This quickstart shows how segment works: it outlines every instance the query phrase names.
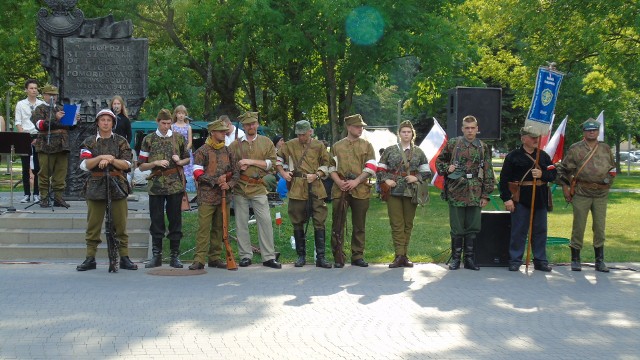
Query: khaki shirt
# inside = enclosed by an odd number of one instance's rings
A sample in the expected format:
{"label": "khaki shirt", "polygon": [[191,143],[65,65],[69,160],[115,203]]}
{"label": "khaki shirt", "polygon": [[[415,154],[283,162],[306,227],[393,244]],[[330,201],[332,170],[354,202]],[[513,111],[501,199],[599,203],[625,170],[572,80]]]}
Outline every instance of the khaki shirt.
{"label": "khaki shirt", "polygon": [[[613,177],[609,173],[610,170],[615,169],[615,165],[611,149],[606,143],[599,143],[597,150],[578,175],[575,190],[577,194],[589,197],[603,197],[608,195],[609,188],[597,188],[588,185],[593,184],[607,185],[610,186],[613,182]],[[571,180],[582,166],[588,155],[591,149],[584,140],[571,145],[563,160],[557,164],[558,176],[558,182],[563,185],[570,185]]]}
{"label": "khaki shirt", "polygon": [[[290,199],[301,200],[308,200],[308,183],[306,179],[298,176],[301,174],[313,174],[321,171],[325,179],[329,174],[329,167],[331,164],[329,154],[326,148],[322,142],[312,138],[309,145],[305,146],[297,138],[288,141],[279,150],[277,156],[277,165],[282,166],[286,170],[294,172],[295,175],[292,180],[291,188],[287,195]],[[322,199],[328,197],[321,177],[312,183],[312,192],[315,197]],[[310,146],[309,150],[305,151],[307,146]],[[299,164],[299,169],[295,167]]]}
{"label": "khaki shirt", "polygon": [[[354,179],[364,172],[371,176],[375,176],[377,168],[377,164],[373,147],[366,139],[359,138],[352,141],[347,138],[345,138],[335,143],[331,148],[331,165],[329,172],[337,172],[339,176],[349,179]],[[360,199],[366,199],[370,198],[371,186],[367,180],[359,185],[350,192],[353,198]],[[332,189],[332,198],[337,199],[341,197],[342,192],[336,183]]]}
{"label": "khaki shirt", "polygon": [[234,188],[234,194],[240,195],[249,198],[267,194],[267,190],[262,179],[276,163],[276,154],[275,147],[270,139],[261,135],[257,135],[255,139],[251,142],[247,140],[246,136],[236,140],[228,147],[237,161],[244,159],[263,160],[267,161],[267,170],[256,166],[249,166],[245,171],[240,171],[239,167],[235,167],[239,173],[239,176],[250,178],[259,183],[250,182],[240,178]]}

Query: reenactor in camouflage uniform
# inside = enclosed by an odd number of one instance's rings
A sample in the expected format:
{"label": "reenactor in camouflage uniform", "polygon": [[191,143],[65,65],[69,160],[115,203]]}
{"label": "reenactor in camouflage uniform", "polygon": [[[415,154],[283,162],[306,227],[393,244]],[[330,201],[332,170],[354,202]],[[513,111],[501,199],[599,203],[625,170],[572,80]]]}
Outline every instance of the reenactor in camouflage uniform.
{"label": "reenactor in camouflage uniform", "polygon": [[562,162],[558,164],[558,181],[563,187],[563,191],[566,201],[573,204],[573,225],[570,245],[571,253],[571,270],[576,271],[581,271],[580,252],[583,246],[584,234],[588,215],[590,211],[593,219],[593,244],[595,255],[595,270],[602,272],[610,272],[604,261],[605,223],[609,190],[616,174],[615,164],[610,147],[606,144],[598,141],[598,137],[600,124],[595,120],[590,118],[582,124],[584,139],[571,145]]}
{"label": "reenactor in camouflage uniform", "polygon": [[[198,230],[196,236],[196,245],[193,264],[189,266],[190,270],[204,269],[205,255],[208,255],[208,267],[225,269],[227,265],[221,258],[223,239],[222,189],[228,194],[237,181],[238,173],[233,171],[233,165],[235,161],[232,154],[225,145],[225,134],[228,128],[224,121],[216,120],[208,125],[209,136],[205,142],[194,154],[194,178],[199,184],[197,188],[198,214]],[[226,212],[229,220],[230,207],[227,205]]]}
{"label": "reenactor in camouflage uniform", "polygon": [[476,138],[478,130],[478,122],[474,116],[469,115],[463,119],[462,128],[464,136],[450,139],[436,161],[436,166],[439,174],[446,177],[443,198],[448,201],[451,232],[452,261],[448,268],[455,271],[460,265],[464,241],[464,269],[479,270],[474,259],[474,244],[481,227],[481,208],[487,205],[489,201],[489,195],[495,188],[495,178],[491,161],[491,152],[488,145]]}
{"label": "reenactor in camouflage uniform", "polygon": [[[343,241],[344,225],[344,220],[348,208],[351,208],[352,222],[351,247],[352,251],[351,258],[351,264],[355,266],[367,267],[368,263],[364,260],[366,214],[368,210],[371,187],[368,181],[369,177],[376,176],[377,164],[374,150],[371,143],[361,137],[365,123],[359,113],[345,118],[344,122],[347,129],[347,136],[333,145],[330,152],[332,164],[329,170],[334,183],[332,190],[333,205],[331,245],[335,263],[335,267],[340,268],[344,267]],[[340,199],[347,203],[341,213]]]}
{"label": "reenactor in camouflage uniform", "polygon": [[415,131],[410,121],[405,121],[400,124],[398,132],[400,143],[386,148],[378,165],[378,175],[381,182],[385,182],[390,188],[390,195],[387,201],[387,206],[392,238],[395,252],[395,257],[389,268],[408,267],[414,266],[407,256],[417,205],[412,202],[413,193],[410,187],[412,183],[430,181],[431,175],[428,161],[422,149],[414,145]]}
{"label": "reenactor in camouflage uniform", "polygon": [[57,99],[58,91],[57,87],[47,84],[43,88],[43,98],[46,103],[38,106],[32,113],[31,120],[39,132],[35,144],[35,149],[38,154],[40,169],[38,177],[41,196],[40,207],[50,207],[49,189],[53,191],[53,205],[68,208],[69,204],[64,201],[62,195],[65,188],[65,183],[68,167],[69,141],[68,126],[62,125],[60,121],[65,114],[61,105],[55,105],[51,109],[51,103],[55,104]]}
{"label": "reenactor in camouflage uniform", "polygon": [[186,147],[185,140],[182,135],[171,131],[172,118],[170,110],[161,109],[157,117],[158,128],[155,132],[148,135],[142,141],[138,168],[142,171],[151,170],[148,180],[149,208],[151,221],[150,232],[152,239],[152,249],[153,257],[144,267],[149,268],[162,266],[162,241],[165,235],[165,209],[169,224],[168,228],[169,232],[167,236],[170,247],[170,266],[176,268],[182,268],[183,266],[179,259],[179,249],[182,236],[182,215],[181,204],[185,189],[183,172],[182,167],[190,162],[190,157]]}
{"label": "reenactor in camouflage uniform", "polygon": [[130,260],[128,250],[127,218],[128,214],[127,196],[130,192],[129,184],[124,173],[130,169],[132,157],[132,152],[126,139],[112,131],[116,116],[110,110],[106,109],[100,111],[96,116],[96,122],[98,129],[97,135],[92,135],[86,138],[81,145],[80,156],[81,161],[80,166],[82,170],[90,172],[83,192],[87,203],[86,260],[75,268],[79,271],[96,269],[96,263],[95,258],[98,246],[101,242],[100,238],[107,205],[106,178],[105,169],[110,166],[109,175],[114,181],[110,184],[112,217],[115,233],[115,237],[119,242],[120,268],[130,270],[137,270],[137,265]]}
{"label": "reenactor in camouflage uniform", "polygon": [[239,117],[246,134],[232,142],[229,148],[234,157],[237,161],[235,170],[239,172],[239,179],[234,188],[234,210],[240,259],[239,266],[246,267],[251,265],[253,255],[248,227],[249,215],[249,207],[253,208],[257,223],[258,231],[258,237],[262,259],[264,266],[280,270],[281,265],[276,259],[273,230],[266,188],[262,178],[275,166],[276,156],[275,147],[270,139],[257,133],[258,125],[258,112],[248,112]]}
{"label": "reenactor in camouflage uniform", "polygon": [[300,120],[295,125],[295,132],[298,138],[287,141],[278,151],[276,165],[280,174],[290,186],[289,195],[288,214],[293,226],[296,251],[298,258],[294,265],[299,268],[306,264],[306,232],[304,228],[304,223],[313,219],[315,246],[316,252],[316,267],[329,268],[333,266],[325,260],[326,235],[325,224],[328,212],[327,206],[324,200],[327,196],[322,179],[327,177],[329,173],[330,160],[328,150],[321,141],[311,138],[311,126],[308,120]]}

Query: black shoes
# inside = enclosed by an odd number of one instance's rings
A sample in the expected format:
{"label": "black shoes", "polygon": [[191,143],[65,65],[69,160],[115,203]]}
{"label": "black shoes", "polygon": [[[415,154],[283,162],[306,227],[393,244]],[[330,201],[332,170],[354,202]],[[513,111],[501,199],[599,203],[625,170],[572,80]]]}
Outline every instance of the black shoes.
{"label": "black shoes", "polygon": [[305,264],[306,266],[306,260],[305,255],[299,255],[297,259],[294,264],[295,267],[303,267]]}
{"label": "black shoes", "polygon": [[534,263],[534,269],[540,271],[547,272],[551,272],[552,270],[552,269],[549,265],[545,263],[541,263],[537,264]]}
{"label": "black shoes", "polygon": [[162,254],[160,253],[152,256],[152,257],[146,265],[145,263],[145,268],[153,268],[162,266]]}
{"label": "black shoes", "polygon": [[77,272],[78,271],[84,271],[96,269],[96,264],[95,257],[86,257],[85,261],[81,264],[76,267]]}
{"label": "black shoes", "polygon": [[344,263],[334,263],[334,267],[337,268],[344,268]]}
{"label": "black shoes", "polygon": [[510,264],[508,270],[511,271],[519,271],[520,265],[518,264]]}
{"label": "black shoes", "polygon": [[208,262],[208,267],[213,268],[226,269],[227,265],[226,262],[225,262],[220,259],[216,259],[218,260],[213,260]]}
{"label": "black shoes", "polygon": [[244,258],[240,260],[239,265],[241,267],[247,267],[251,265],[252,263],[251,259],[248,258]]}
{"label": "black shoes", "polygon": [[332,267],[332,266],[329,262],[328,263],[324,257],[317,259],[315,263],[316,265],[316,267],[326,268],[327,269],[331,269]]}
{"label": "black shoes", "polygon": [[403,259],[401,255],[396,255],[393,261],[393,262],[388,265],[389,268],[398,268],[403,266]]}
{"label": "black shoes", "polygon": [[276,269],[281,269],[282,267],[283,266],[274,259],[272,259],[264,262],[263,261],[263,266],[264,266]]}
{"label": "black shoes", "polygon": [[370,265],[362,259],[356,259],[358,260],[353,260],[351,263],[352,266],[367,267]]}
{"label": "black shoes", "polygon": [[137,270],[138,268],[138,266],[132,262],[128,256],[122,256],[120,260],[120,267],[121,269],[132,270]]}
{"label": "black shoes", "polygon": [[204,264],[197,262],[195,262],[187,268],[190,270],[199,270],[204,269]]}

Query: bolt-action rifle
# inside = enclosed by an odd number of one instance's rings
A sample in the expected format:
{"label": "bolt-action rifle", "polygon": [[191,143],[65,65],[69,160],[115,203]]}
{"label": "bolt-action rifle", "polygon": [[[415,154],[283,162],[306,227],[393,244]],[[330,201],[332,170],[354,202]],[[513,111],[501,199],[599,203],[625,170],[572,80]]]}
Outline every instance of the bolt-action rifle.
{"label": "bolt-action rifle", "polygon": [[112,181],[109,170],[110,166],[106,166],[104,170],[105,171],[106,195],[105,224],[105,235],[107,240],[109,264],[108,272],[118,272],[118,265],[119,243],[115,237],[115,233],[112,214],[111,183]]}

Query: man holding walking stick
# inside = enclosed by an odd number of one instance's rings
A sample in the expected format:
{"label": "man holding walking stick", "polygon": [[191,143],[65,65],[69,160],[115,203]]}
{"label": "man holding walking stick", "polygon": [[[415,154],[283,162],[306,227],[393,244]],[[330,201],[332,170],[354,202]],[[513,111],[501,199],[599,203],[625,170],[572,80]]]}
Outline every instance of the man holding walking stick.
{"label": "man holding walking stick", "polygon": [[309,120],[300,120],[295,125],[295,132],[298,138],[287,141],[280,149],[277,154],[276,166],[280,174],[286,181],[290,189],[288,193],[289,200],[288,213],[293,226],[296,251],[298,258],[295,263],[294,267],[303,267],[306,263],[306,237],[307,231],[304,227],[306,222],[313,221],[316,256],[316,267],[327,268],[333,267],[325,258],[326,246],[326,234],[325,223],[328,212],[326,204],[324,200],[327,196],[322,180],[328,176],[330,163],[329,153],[322,142],[311,138],[312,129]]}
{"label": "man holding walking stick", "polygon": [[[223,236],[223,219],[229,217],[229,209],[222,206],[223,194],[233,187],[237,181],[238,173],[233,171],[233,166],[236,162],[234,157],[225,144],[225,135],[228,127],[221,119],[208,124],[209,136],[205,142],[194,154],[194,180],[198,182],[197,192],[198,210],[198,230],[196,236],[196,246],[193,265],[188,266],[189,270],[203,270],[206,258],[208,258],[208,267],[223,269],[228,268],[228,264],[221,260]],[[234,173],[233,177],[228,176]]]}

